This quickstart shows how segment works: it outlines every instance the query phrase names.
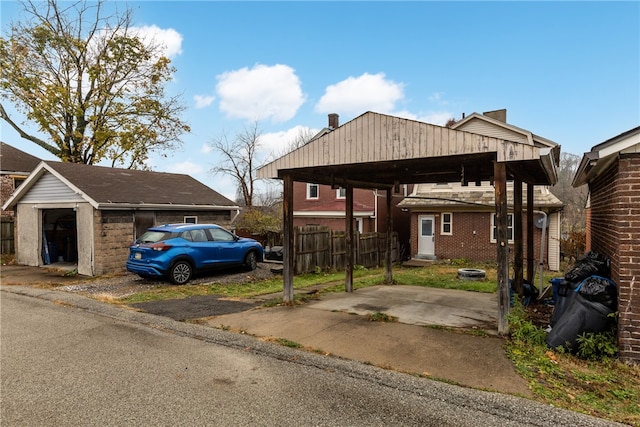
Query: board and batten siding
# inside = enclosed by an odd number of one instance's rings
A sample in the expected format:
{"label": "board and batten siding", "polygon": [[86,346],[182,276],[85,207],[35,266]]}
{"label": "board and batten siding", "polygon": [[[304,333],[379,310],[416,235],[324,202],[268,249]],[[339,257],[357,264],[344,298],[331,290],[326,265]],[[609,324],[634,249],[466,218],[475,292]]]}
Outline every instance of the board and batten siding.
{"label": "board and batten siding", "polygon": [[369,112],[355,119],[260,168],[257,175],[261,178],[278,178],[278,170],[293,169],[303,167],[311,167],[405,160],[477,153],[496,152],[498,161],[539,160],[539,149],[533,145],[503,140],[473,133],[460,131],[407,119]]}
{"label": "board and batten siding", "polygon": [[50,173],[49,172],[45,172],[28,192],[20,199],[20,203],[46,203],[69,202],[83,202],[84,200],[81,195],[75,192],[59,179]]}

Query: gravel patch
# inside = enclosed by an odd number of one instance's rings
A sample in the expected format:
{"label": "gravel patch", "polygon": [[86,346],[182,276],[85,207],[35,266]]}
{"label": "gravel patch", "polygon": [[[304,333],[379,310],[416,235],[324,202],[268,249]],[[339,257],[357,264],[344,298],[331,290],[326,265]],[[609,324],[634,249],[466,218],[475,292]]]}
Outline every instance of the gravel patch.
{"label": "gravel patch", "polygon": [[[166,281],[144,279],[132,273],[124,273],[116,276],[107,276],[89,280],[85,283],[76,283],[72,285],[63,286],[57,289],[69,292],[77,293],[94,296],[98,295],[108,298],[120,299],[141,292],[153,289],[158,287],[172,285]],[[249,283],[273,278],[275,275],[271,270],[273,264],[259,263],[257,269],[252,271],[247,271],[243,269],[235,269],[223,270],[205,275],[196,276],[184,286],[199,284],[238,284]]]}

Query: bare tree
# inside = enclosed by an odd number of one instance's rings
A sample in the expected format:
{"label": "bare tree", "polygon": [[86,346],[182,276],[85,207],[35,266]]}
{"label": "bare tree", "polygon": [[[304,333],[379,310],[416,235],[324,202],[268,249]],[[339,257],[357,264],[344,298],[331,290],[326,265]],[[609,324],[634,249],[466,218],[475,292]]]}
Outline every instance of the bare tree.
{"label": "bare tree", "polygon": [[565,205],[562,216],[561,228],[563,232],[568,232],[580,230],[584,230],[586,223],[585,210],[588,193],[588,186],[582,186],[578,188],[574,188],[571,184],[580,163],[581,157],[577,155],[569,153],[562,153],[560,159],[560,164],[558,172],[558,183],[550,189],[552,193],[562,201]]}
{"label": "bare tree", "polygon": [[149,153],[169,151],[179,144],[179,135],[191,129],[178,117],[184,109],[178,97],[168,97],[163,90],[175,71],[163,53],[164,47],[151,40],[144,40],[134,32],[131,9],[105,16],[103,9],[105,0],[88,3],[84,0],[69,3],[53,0],[37,1],[28,0],[22,3],[28,18],[23,22],[12,23],[7,36],[0,37],[0,98],[10,102],[48,137],[48,142],[30,134],[11,118],[1,103],[0,117],[22,136],[67,162],[93,164],[110,159],[112,166],[143,167]]}
{"label": "bare tree", "polygon": [[246,127],[243,132],[239,133],[231,141],[225,133],[220,137],[214,138],[209,144],[213,150],[217,151],[221,155],[222,159],[220,163],[211,169],[214,174],[221,173],[225,174],[233,178],[237,185],[237,190],[241,199],[238,201],[245,206],[253,206],[254,193],[256,181],[255,170],[257,168],[256,161],[256,153],[259,148],[261,132],[259,128],[258,122],[254,122],[250,127]]}

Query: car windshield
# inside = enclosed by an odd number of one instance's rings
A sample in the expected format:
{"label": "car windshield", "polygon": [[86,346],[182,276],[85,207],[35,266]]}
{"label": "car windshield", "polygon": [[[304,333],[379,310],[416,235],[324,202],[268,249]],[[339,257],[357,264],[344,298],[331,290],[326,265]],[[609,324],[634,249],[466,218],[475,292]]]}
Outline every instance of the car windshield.
{"label": "car windshield", "polygon": [[154,243],[166,240],[174,237],[173,233],[169,232],[148,230],[141,236],[135,241],[138,243]]}

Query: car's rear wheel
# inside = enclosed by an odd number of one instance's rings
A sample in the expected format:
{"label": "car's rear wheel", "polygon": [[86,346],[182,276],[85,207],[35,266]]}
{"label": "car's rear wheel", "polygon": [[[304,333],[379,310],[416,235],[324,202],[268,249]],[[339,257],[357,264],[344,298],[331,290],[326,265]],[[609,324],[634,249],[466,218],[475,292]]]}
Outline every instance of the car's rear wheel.
{"label": "car's rear wheel", "polygon": [[179,261],[172,265],[170,272],[170,279],[172,283],[179,285],[185,284],[191,279],[193,272],[192,268],[190,263],[186,261]]}
{"label": "car's rear wheel", "polygon": [[257,267],[257,257],[255,251],[251,251],[246,255],[245,260],[245,265],[248,270],[255,270]]}

